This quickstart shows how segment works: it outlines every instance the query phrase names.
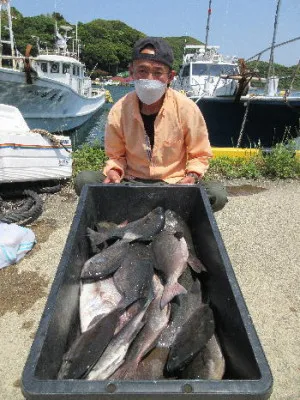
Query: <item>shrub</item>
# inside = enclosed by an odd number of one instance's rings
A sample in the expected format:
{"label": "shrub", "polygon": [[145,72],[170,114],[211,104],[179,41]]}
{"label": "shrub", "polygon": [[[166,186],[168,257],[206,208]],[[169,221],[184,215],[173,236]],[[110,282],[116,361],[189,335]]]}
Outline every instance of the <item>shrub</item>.
{"label": "shrub", "polygon": [[295,178],[299,177],[300,169],[300,162],[295,156],[295,151],[291,143],[287,146],[282,143],[280,143],[271,149],[270,153],[266,153],[264,156],[264,163],[262,167],[263,174],[268,177],[273,178],[279,178],[283,179],[290,178]]}
{"label": "shrub", "polygon": [[[293,142],[289,142],[288,145],[281,143],[272,148],[270,152],[259,152],[259,154],[248,158],[234,158],[226,156],[217,157],[211,160],[209,169],[205,176],[206,180],[223,178],[230,179],[238,178],[257,179],[261,177],[286,179],[287,178],[300,178],[300,158],[295,158],[295,146]],[[77,150],[73,152],[73,177],[83,170],[98,170],[102,169],[107,158],[100,142],[97,141],[92,144],[84,144]]]}
{"label": "shrub", "polygon": [[85,170],[98,170],[102,169],[104,165],[107,158],[105,154],[104,150],[101,146],[100,142],[95,141],[92,145],[85,143],[78,149],[72,153],[73,165],[73,177],[75,177],[80,171]]}

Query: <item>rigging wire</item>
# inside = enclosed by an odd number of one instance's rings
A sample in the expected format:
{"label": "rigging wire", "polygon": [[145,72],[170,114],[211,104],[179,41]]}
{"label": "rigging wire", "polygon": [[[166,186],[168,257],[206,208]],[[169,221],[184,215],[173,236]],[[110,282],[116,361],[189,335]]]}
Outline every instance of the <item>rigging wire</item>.
{"label": "rigging wire", "polygon": [[[261,55],[271,49],[273,47],[271,46],[267,48],[258,53],[247,59],[246,58],[246,62],[248,62],[258,57],[260,58]],[[273,48],[277,48],[286,44],[288,44],[298,40],[300,40],[300,36],[294,38],[280,43],[275,45],[274,46]]]}

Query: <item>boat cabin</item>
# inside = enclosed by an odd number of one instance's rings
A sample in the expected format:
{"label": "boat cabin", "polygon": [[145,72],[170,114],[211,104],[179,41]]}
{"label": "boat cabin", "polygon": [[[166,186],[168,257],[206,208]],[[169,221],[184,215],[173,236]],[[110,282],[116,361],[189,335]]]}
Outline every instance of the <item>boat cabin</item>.
{"label": "boat cabin", "polygon": [[234,76],[239,74],[238,58],[234,57],[225,56],[218,53],[218,46],[190,45],[186,45],[184,50],[183,63],[181,67],[177,78],[172,86],[176,89],[185,91],[188,96],[193,97],[201,97],[205,95],[210,96],[229,96],[235,93],[237,86],[237,82],[232,79],[226,77]]}
{"label": "boat cabin", "polygon": [[86,96],[90,94],[86,92],[90,89],[90,78],[85,75],[85,66],[75,58],[65,56],[49,55],[40,55],[35,58],[33,66],[39,77],[46,78],[60,82],[72,87],[73,90],[80,94]]}
{"label": "boat cabin", "polygon": [[212,64],[208,62],[191,62],[183,66],[181,73],[181,77],[203,75],[218,77],[222,75],[238,75],[239,71],[237,65],[233,64],[219,63],[221,64]]}

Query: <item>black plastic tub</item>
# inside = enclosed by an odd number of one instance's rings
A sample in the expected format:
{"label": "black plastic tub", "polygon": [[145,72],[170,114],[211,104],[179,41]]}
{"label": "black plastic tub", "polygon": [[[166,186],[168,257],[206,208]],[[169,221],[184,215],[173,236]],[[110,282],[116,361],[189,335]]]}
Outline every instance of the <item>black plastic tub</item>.
{"label": "black plastic tub", "polygon": [[[82,192],[59,266],[22,376],[22,390],[26,399],[77,399],[120,399],[124,400],[139,399],[228,399],[242,400],[247,399],[260,400],[270,398],[273,382],[272,375],[249,313],[239,287],[204,189],[194,186],[182,185],[155,186],[97,185],[87,185]],[[117,222],[136,219],[143,216],[157,206],[172,209],[180,214],[189,224],[198,256],[208,268],[208,277],[205,281],[206,288],[214,314],[219,338],[226,362],[226,375],[222,381],[209,380],[109,381],[57,380],[56,377],[62,361],[62,357],[78,330],[78,316],[80,272],[84,261],[90,256],[86,228],[93,225],[95,221],[106,220]]]}

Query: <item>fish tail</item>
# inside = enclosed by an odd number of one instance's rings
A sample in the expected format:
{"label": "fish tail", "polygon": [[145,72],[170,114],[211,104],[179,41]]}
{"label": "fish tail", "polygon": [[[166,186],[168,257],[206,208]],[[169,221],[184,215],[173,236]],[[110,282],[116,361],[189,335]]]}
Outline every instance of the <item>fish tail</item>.
{"label": "fish tail", "polygon": [[123,380],[134,379],[137,374],[138,365],[138,361],[136,360],[132,360],[126,362],[118,368],[116,372],[113,375],[113,379],[116,380]]}
{"label": "fish tail", "polygon": [[190,253],[187,261],[191,268],[197,273],[199,273],[207,271],[205,267],[201,261],[195,256],[191,254]]}
{"label": "fish tail", "polygon": [[105,230],[98,232],[95,231],[90,228],[87,228],[87,235],[90,241],[93,246],[96,246],[101,244],[107,240],[109,236],[106,230]]}
{"label": "fish tail", "polygon": [[161,298],[160,305],[161,309],[162,309],[176,296],[182,294],[186,294],[187,292],[187,290],[181,285],[177,282],[173,284],[168,284],[166,285]]}

